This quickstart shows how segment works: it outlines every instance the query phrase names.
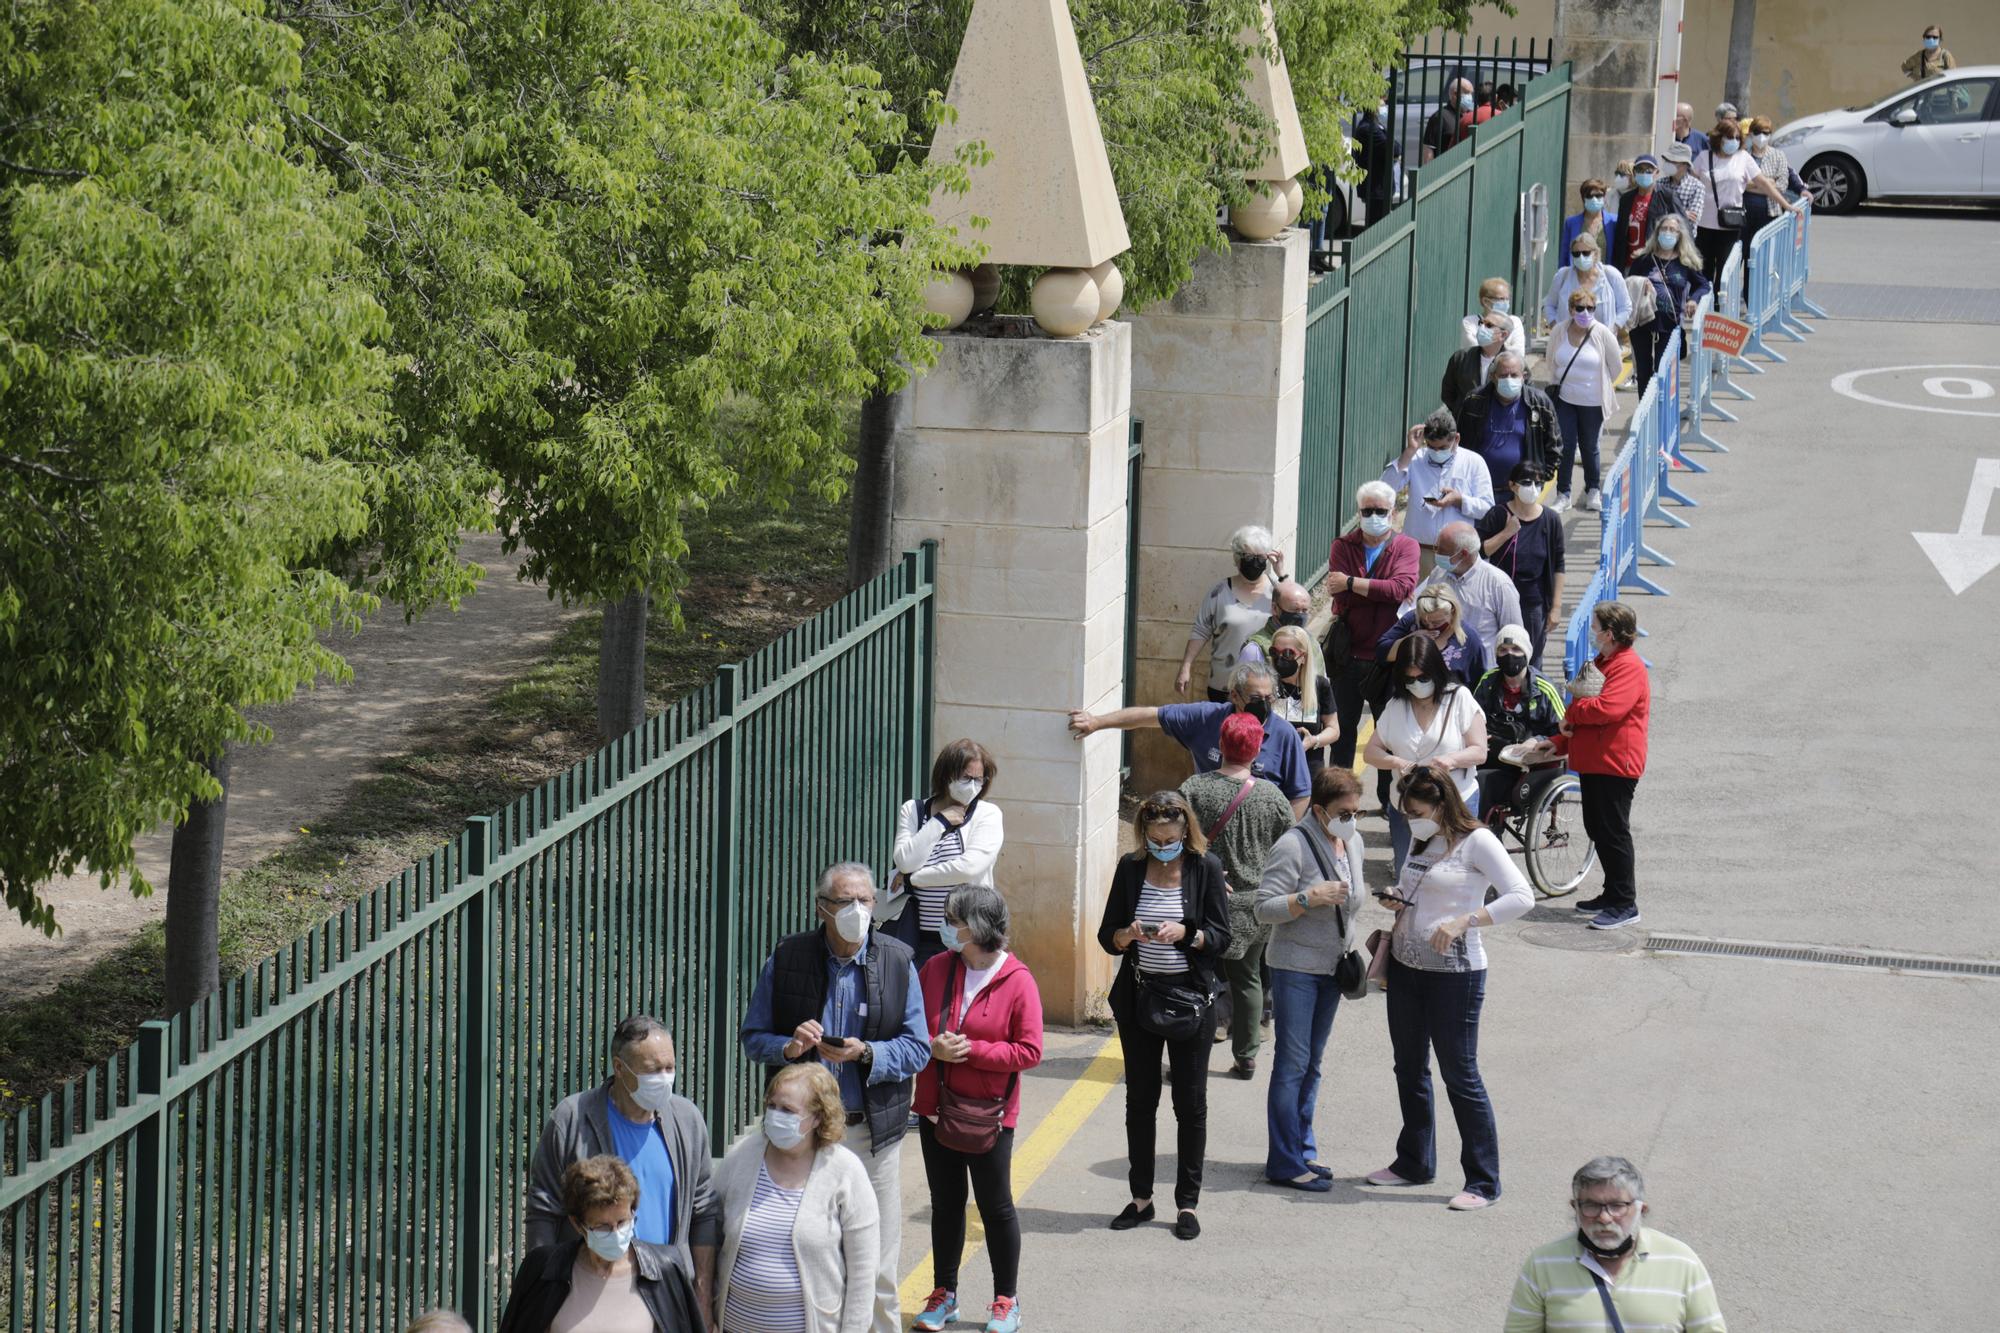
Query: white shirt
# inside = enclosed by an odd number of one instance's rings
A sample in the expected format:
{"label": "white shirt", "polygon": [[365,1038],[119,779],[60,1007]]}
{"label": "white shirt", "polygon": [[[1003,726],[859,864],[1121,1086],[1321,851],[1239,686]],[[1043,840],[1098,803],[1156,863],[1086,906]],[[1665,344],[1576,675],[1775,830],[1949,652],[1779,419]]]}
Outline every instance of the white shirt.
{"label": "white shirt", "polygon": [[957,1021],[957,1027],[962,1027],[971,1003],[1007,962],[1008,955],[1003,949],[989,968],[975,969],[967,966]]}
{"label": "white shirt", "polygon": [[[1428,947],[1431,934],[1446,921],[1476,913],[1484,904],[1496,925],[1525,915],[1534,905],[1533,893],[1520,869],[1493,832],[1481,826],[1446,852],[1442,835],[1421,846],[1413,845],[1397,893],[1415,904],[1398,915],[1392,934],[1392,952],[1406,966],[1433,971],[1475,971],[1487,967],[1480,927],[1469,928],[1450,955],[1438,955]],[[1500,889],[1500,896],[1487,905],[1483,897],[1490,886]]]}
{"label": "white shirt", "polygon": [[1573,405],[1593,407],[1602,402],[1602,378],[1605,372],[1602,356],[1594,340],[1586,336],[1579,343],[1571,344],[1567,336],[1552,336],[1549,343],[1552,359],[1551,373],[1559,383],[1559,398]]}
{"label": "white shirt", "polygon": [[1718,154],[1713,159],[1713,172],[1711,176],[1709,153],[1697,154],[1690,166],[1693,176],[1705,183],[1698,226],[1712,230],[1721,228],[1718,212],[1718,195],[1720,207],[1742,207],[1746,185],[1760,174],[1759,166],[1749,153],[1740,150],[1734,154],[1724,157]]}
{"label": "white shirt", "polygon": [[[1384,469],[1380,479],[1398,491],[1408,487],[1411,496],[1401,531],[1425,547],[1435,546],[1440,528],[1456,520],[1475,521],[1494,504],[1490,474],[1483,458],[1457,447],[1444,465],[1431,462],[1427,449],[1421,447],[1407,469],[1402,466],[1400,454]],[[1455,488],[1462,496],[1462,507],[1434,507],[1424,503],[1424,497],[1439,494]]]}
{"label": "white shirt", "polygon": [[[1485,719],[1485,714],[1473,698],[1471,689],[1454,681],[1435,710],[1430,727],[1421,725],[1409,701],[1400,695],[1392,697],[1375,723],[1375,735],[1394,757],[1419,763],[1464,749],[1470,729]],[[1453,768],[1450,774],[1462,797],[1469,800],[1476,787],[1476,773],[1470,768]]]}

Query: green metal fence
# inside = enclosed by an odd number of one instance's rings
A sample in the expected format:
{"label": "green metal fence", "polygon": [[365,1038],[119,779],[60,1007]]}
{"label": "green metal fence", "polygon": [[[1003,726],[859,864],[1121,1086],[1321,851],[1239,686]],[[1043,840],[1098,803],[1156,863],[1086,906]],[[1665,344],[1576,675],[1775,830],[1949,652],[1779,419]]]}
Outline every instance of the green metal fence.
{"label": "green metal fence", "polygon": [[755,1115],[763,1078],[742,1056],[735,1032],[764,956],[780,935],[809,925],[813,883],[826,864],[849,858],[887,867],[898,803],[922,788],[930,751],[934,546],[930,546],[510,807],[470,821],[464,834],[187,1012],[147,1025],[138,1043],[0,1126],[0,1310],[17,1333],[176,1329],[392,1331],[428,1305],[457,1307],[483,1329],[495,1323],[521,1249],[523,1195],[534,1138],[554,1102],[605,1077],[609,1029],[628,1012],[654,1012],[676,1032],[680,1088],[702,1106],[718,1148]]}
{"label": "green metal fence", "polygon": [[1514,288],[1513,308],[1532,328],[1548,276],[1537,242],[1559,218],[1569,116],[1570,68],[1564,63],[1532,82],[1517,105],[1475,128],[1470,139],[1416,172],[1413,187],[1396,207],[1342,247],[1341,267],[1316,281],[1309,296],[1299,492],[1299,566],[1315,581],[1324,574],[1330,542],[1353,520],[1353,491],[1399,451],[1407,427],[1438,405],[1438,389],[1446,360],[1459,345],[1461,319],[1477,306],[1477,287],[1485,277],[1506,276]]}

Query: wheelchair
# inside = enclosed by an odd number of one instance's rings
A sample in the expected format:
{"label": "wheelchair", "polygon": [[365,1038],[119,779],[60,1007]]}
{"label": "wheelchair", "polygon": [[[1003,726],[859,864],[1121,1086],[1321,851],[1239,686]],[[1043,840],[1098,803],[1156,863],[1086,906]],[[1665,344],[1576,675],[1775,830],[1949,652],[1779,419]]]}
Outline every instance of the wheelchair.
{"label": "wheelchair", "polygon": [[1580,781],[1560,758],[1539,762],[1519,757],[1520,746],[1507,746],[1502,752],[1503,764],[1479,769],[1482,792],[1490,792],[1502,785],[1488,778],[1511,772],[1516,776],[1489,805],[1482,800],[1480,818],[1513,853],[1524,857],[1528,878],[1539,899],[1556,899],[1575,892],[1596,864],[1596,853],[1583,825]]}

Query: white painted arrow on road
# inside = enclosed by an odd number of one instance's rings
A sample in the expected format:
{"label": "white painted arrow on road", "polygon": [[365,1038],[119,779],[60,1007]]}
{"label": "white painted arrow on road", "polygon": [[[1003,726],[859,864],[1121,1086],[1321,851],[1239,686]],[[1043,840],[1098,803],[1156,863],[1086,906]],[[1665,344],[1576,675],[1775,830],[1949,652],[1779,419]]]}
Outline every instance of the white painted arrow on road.
{"label": "white painted arrow on road", "polygon": [[1912,533],[1954,594],[1960,594],[2000,564],[2000,535],[1986,536],[1983,529],[1996,490],[2000,490],[2000,459],[1978,459],[1957,533]]}

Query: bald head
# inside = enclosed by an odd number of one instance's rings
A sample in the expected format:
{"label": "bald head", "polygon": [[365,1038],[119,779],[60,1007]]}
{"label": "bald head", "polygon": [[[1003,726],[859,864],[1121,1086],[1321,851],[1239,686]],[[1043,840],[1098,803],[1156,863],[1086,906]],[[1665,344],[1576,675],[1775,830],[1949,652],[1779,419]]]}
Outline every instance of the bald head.
{"label": "bald head", "polygon": [[1479,544],[1477,533],[1472,523],[1464,521],[1455,521],[1444,526],[1439,532],[1437,544],[1441,549],[1460,555],[1476,551]]}
{"label": "bald head", "polygon": [[1675,105],[1673,128],[1676,137],[1686,137],[1692,125],[1692,105],[1682,102]]}
{"label": "bald head", "polygon": [[1304,586],[1294,580],[1288,580],[1279,586],[1274,597],[1274,610],[1280,613],[1292,613],[1309,614],[1311,607],[1311,595]]}

